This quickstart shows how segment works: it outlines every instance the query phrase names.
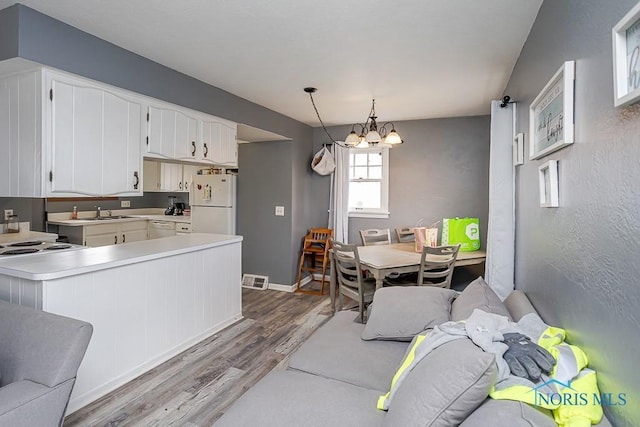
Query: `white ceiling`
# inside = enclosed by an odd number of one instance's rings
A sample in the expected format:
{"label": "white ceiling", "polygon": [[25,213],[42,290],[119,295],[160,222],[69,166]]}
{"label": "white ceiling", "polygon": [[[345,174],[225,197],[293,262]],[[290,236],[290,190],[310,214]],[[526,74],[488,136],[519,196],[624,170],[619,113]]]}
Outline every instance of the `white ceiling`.
{"label": "white ceiling", "polygon": [[[541,4],[542,0],[207,0],[20,0],[21,3],[122,47],[268,108],[314,126],[319,125],[304,86],[314,86],[319,89],[314,97],[322,118],[329,125],[365,121],[373,97],[380,121],[462,116],[488,114],[490,100],[501,96]],[[0,0],[0,9],[15,4],[16,0]]]}

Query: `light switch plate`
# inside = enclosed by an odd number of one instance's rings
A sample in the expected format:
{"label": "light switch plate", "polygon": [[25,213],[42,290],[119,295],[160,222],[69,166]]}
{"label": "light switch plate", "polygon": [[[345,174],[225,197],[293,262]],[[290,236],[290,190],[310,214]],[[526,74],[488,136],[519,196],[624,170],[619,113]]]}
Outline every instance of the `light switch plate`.
{"label": "light switch plate", "polygon": [[275,206],[275,215],[278,216],[284,216],[285,214],[284,210],[284,206]]}
{"label": "light switch plate", "polygon": [[122,200],[121,202],[121,206],[122,208],[129,207],[131,206],[131,202],[127,200]]}

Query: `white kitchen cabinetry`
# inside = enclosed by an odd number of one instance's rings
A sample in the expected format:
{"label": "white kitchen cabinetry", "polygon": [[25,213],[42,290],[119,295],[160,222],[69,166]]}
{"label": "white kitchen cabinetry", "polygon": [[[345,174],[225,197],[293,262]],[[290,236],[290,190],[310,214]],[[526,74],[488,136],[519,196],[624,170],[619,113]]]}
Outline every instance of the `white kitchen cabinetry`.
{"label": "white kitchen cabinetry", "polygon": [[148,138],[146,142],[147,148],[147,155],[160,158],[184,160],[195,160],[197,149],[197,120],[190,110],[180,108],[176,106],[175,108],[150,105],[148,108]]}
{"label": "white kitchen cabinetry", "polygon": [[190,191],[192,186],[192,181],[193,181],[192,177],[197,174],[197,171],[202,167],[195,165],[191,165],[183,164],[183,180],[185,191]]}
{"label": "white kitchen cabinetry", "polygon": [[82,226],[59,226],[59,234],[66,235],[71,243],[95,247],[119,244],[145,240],[148,240],[148,221],[141,218],[141,220],[122,222],[113,222]]}
{"label": "white kitchen cabinetry", "polygon": [[201,138],[202,150],[199,159],[205,161],[215,164],[236,167],[237,165],[237,140],[236,136],[237,130],[237,126],[235,123],[226,121],[212,116],[204,116],[201,120]]}
{"label": "white kitchen cabinetry", "polygon": [[50,93],[46,105],[47,130],[45,134],[47,159],[49,174],[47,194],[54,196],[73,196],[82,195],[97,196],[112,195],[133,196],[142,194],[140,174],[141,159],[141,104],[121,93],[84,80],[45,71],[45,81]]}
{"label": "white kitchen cabinetry", "polygon": [[41,103],[42,90],[41,73],[36,70],[0,79],[0,197],[42,197],[42,183],[41,144],[42,114]]}
{"label": "white kitchen cabinetry", "polygon": [[155,192],[184,192],[189,191],[189,186],[192,174],[195,174],[200,167],[196,165],[186,165],[174,163],[160,162],[149,160],[144,160],[144,191]]}

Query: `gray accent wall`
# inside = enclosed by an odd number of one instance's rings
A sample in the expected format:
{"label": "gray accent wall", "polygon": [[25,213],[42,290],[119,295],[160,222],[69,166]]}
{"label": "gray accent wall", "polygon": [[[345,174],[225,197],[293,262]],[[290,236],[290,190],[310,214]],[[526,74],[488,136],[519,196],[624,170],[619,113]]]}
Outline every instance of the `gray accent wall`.
{"label": "gray accent wall", "polygon": [[[517,169],[516,232],[516,287],[524,290],[547,322],[566,329],[568,340],[582,348],[588,354],[590,367],[597,371],[600,392],[616,395],[626,392],[627,404],[623,406],[605,406],[605,412],[616,425],[636,425],[640,419],[640,370],[638,366],[640,351],[640,261],[640,191],[640,104],[616,109],[613,104],[612,27],[636,4],[636,0],[601,1],[595,0],[544,1],[505,91],[518,105],[517,128],[529,138],[529,104],[565,60],[576,60],[575,101],[575,143],[540,160],[528,161]],[[554,210],[538,207],[538,166],[550,159],[559,160],[560,206]]]}
{"label": "gray accent wall", "polygon": [[[285,150],[287,154],[277,164],[279,169],[285,170],[289,177],[284,181],[272,181],[269,174],[257,177],[249,167],[242,164],[244,157],[250,158],[246,153],[252,151],[253,144],[241,150],[245,152],[239,159],[239,183],[238,197],[246,201],[242,210],[238,209],[238,232],[250,242],[261,241],[272,241],[270,251],[280,256],[265,267],[261,260],[246,256],[243,266],[245,272],[269,275],[271,280],[277,283],[290,284],[295,281],[295,266],[300,246],[298,235],[313,225],[306,215],[312,210],[314,201],[309,194],[312,183],[311,170],[303,165],[311,161],[313,130],[309,126],[126,50],[18,3],[0,11],[0,60],[16,56],[142,94],[285,136],[292,140]],[[280,190],[290,198],[281,202],[290,208],[274,229],[259,226],[272,220],[261,215],[273,216],[273,207],[265,211],[241,193],[251,187],[252,182],[265,183],[272,188],[286,186]],[[283,242],[283,236],[288,236],[288,240]]]}
{"label": "gray accent wall", "polygon": [[[459,217],[476,217],[480,218],[481,238],[483,250],[486,242],[488,207],[488,183],[489,161],[490,121],[488,116],[468,117],[395,122],[396,129],[405,142],[401,146],[390,149],[389,206],[390,215],[388,219],[349,218],[349,239],[351,243],[360,243],[359,230],[370,228],[390,228],[394,240],[396,227],[416,225],[421,218],[425,226],[444,218]],[[316,176],[313,182],[317,193],[322,199],[322,209],[316,211],[322,213],[322,224],[326,224],[329,199],[329,177]],[[350,126],[329,127],[330,134],[337,139],[344,139],[351,130]],[[319,149],[328,138],[322,129],[314,129],[314,149]]]}
{"label": "gray accent wall", "polygon": [[38,198],[18,198],[0,197],[0,222],[5,223],[4,218],[4,209],[12,209],[15,215],[19,216],[20,222],[30,222],[30,228],[34,231],[45,231],[45,200]]}

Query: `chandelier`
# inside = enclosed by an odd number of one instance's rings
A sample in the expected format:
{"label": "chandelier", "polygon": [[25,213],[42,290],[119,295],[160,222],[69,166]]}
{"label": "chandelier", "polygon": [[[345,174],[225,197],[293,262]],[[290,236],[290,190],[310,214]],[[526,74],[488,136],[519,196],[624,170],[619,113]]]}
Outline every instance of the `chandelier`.
{"label": "chandelier", "polygon": [[[351,148],[392,147],[403,143],[392,122],[386,122],[378,129],[377,117],[375,111],[375,99],[373,99],[371,109],[364,124],[357,123],[352,125],[352,130],[347,136],[344,142],[336,141],[329,133],[320,116],[312,95],[318,90],[312,87],[307,87],[303,90],[309,94],[313,106],[317,116],[325,132],[332,142],[340,146]],[[355,131],[359,127],[359,133]],[[386,129],[390,126],[390,130]]]}

